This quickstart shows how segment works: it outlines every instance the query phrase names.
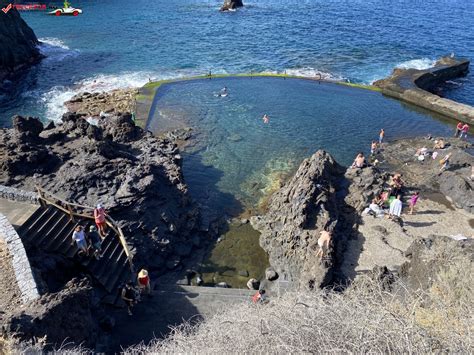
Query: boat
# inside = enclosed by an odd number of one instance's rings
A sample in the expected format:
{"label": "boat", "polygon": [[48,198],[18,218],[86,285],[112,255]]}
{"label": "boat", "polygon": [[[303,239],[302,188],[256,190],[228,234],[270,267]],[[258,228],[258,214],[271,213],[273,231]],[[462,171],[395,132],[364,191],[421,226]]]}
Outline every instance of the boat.
{"label": "boat", "polygon": [[65,8],[58,8],[48,12],[48,14],[58,16],[68,16],[66,15],[73,16],[77,16],[80,14],[82,14],[82,10],[77,8],[72,7],[69,7]]}
{"label": "boat", "polygon": [[72,7],[69,2],[65,0],[63,6],[63,8],[57,8],[49,12],[48,13],[48,14],[58,16],[68,15],[71,16],[79,16],[77,15],[82,14],[82,9]]}

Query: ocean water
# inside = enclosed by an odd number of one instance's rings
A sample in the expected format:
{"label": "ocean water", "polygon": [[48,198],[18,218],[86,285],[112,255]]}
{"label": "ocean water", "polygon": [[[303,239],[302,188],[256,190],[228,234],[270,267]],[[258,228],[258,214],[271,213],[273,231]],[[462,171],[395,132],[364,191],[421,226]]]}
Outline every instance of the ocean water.
{"label": "ocean water", "polygon": [[[44,119],[58,120],[64,111],[63,102],[79,91],[98,91],[121,87],[139,86],[151,79],[171,78],[211,72],[218,73],[258,72],[268,71],[343,79],[361,83],[370,83],[389,74],[395,66],[425,68],[438,56],[452,53],[474,59],[472,40],[474,33],[474,2],[457,0],[249,0],[246,7],[235,12],[221,13],[217,11],[223,0],[165,0],[161,1],[137,0],[132,2],[124,0],[74,0],[71,5],[83,8],[84,14],[76,18],[50,16],[40,12],[21,13],[23,17],[34,30],[43,43],[41,49],[47,58],[22,78],[19,86],[0,93],[0,124],[8,127],[12,114],[36,115]],[[474,77],[471,73],[467,78],[454,81],[443,89],[444,95],[474,105]]]}
{"label": "ocean water", "polygon": [[[202,205],[205,212],[210,214],[210,218],[225,214],[232,216],[251,211],[256,212],[265,205],[267,196],[284,182],[286,177],[292,175],[303,159],[309,156],[319,149],[324,149],[331,153],[340,164],[349,165],[360,150],[369,156],[371,142],[378,139],[379,130],[384,127],[387,139],[419,135],[450,135],[453,131],[453,126],[423,110],[383,96],[377,92],[310,80],[273,78],[243,78],[239,77],[179,82],[162,86],[156,99],[156,108],[148,128],[157,134],[170,128],[187,126],[193,128],[191,143],[184,149],[183,173],[191,194]],[[225,86],[229,89],[227,97],[218,97],[219,90]],[[262,119],[264,113],[271,117],[266,125]]]}

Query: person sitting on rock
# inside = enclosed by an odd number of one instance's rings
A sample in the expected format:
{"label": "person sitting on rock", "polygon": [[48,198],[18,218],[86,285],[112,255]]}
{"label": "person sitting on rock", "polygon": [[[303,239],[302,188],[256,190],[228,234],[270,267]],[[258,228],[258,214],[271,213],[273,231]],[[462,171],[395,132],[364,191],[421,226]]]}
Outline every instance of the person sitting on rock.
{"label": "person sitting on rock", "polygon": [[320,231],[320,236],[317,241],[319,248],[316,254],[316,257],[319,257],[321,262],[323,258],[327,257],[329,249],[332,239],[332,232],[324,230]]}
{"label": "person sitting on rock", "polygon": [[94,226],[90,226],[89,231],[87,238],[89,242],[89,251],[94,255],[96,259],[100,259],[101,249],[102,240],[97,231],[97,228]]}
{"label": "person sitting on rock", "polygon": [[83,228],[81,225],[77,225],[75,229],[72,236],[72,245],[76,244],[77,248],[79,249],[79,253],[84,253],[82,254],[88,255],[88,250],[87,243]]}
{"label": "person sitting on rock", "polygon": [[402,178],[402,174],[398,173],[395,173],[390,183],[389,184],[392,190],[391,189],[391,194],[394,195],[400,194],[399,193],[403,187],[404,184]]}
{"label": "person sitting on rock", "polygon": [[152,295],[151,284],[151,283],[150,279],[148,275],[148,271],[144,269],[142,269],[138,274],[137,281],[137,285],[141,295],[142,294],[145,293],[150,296]]}
{"label": "person sitting on rock", "polygon": [[105,238],[106,234],[106,217],[107,215],[104,208],[102,204],[99,203],[95,209],[94,210],[94,216],[95,222],[102,238]]}
{"label": "person sitting on rock", "polygon": [[440,167],[439,174],[440,174],[444,171],[446,171],[449,167],[450,160],[451,154],[452,153],[448,153],[443,159],[440,160],[441,169]]}
{"label": "person sitting on rock", "polygon": [[435,141],[435,145],[434,145],[433,149],[443,149],[445,148],[445,144],[444,139],[440,138],[439,140]]}
{"label": "person sitting on rock", "polygon": [[374,217],[383,217],[384,213],[384,212],[380,205],[379,204],[379,199],[375,198],[374,198],[368,208],[365,209],[363,213],[372,215]]}
{"label": "person sitting on rock", "polygon": [[377,150],[377,143],[376,141],[372,141],[371,146],[371,155],[372,155],[376,154]]}
{"label": "person sitting on rock", "polygon": [[363,153],[361,151],[356,157],[351,167],[354,168],[363,168],[365,164],[365,158]]}
{"label": "person sitting on rock", "polygon": [[252,298],[252,302],[256,304],[261,303],[265,303],[266,299],[266,291],[263,289],[257,291]]}
{"label": "person sitting on rock", "polygon": [[138,302],[137,296],[137,292],[133,286],[133,282],[132,281],[128,281],[123,288],[121,293],[121,297],[125,302],[127,305],[128,313],[131,317],[132,313],[133,315],[132,310],[133,306]]}

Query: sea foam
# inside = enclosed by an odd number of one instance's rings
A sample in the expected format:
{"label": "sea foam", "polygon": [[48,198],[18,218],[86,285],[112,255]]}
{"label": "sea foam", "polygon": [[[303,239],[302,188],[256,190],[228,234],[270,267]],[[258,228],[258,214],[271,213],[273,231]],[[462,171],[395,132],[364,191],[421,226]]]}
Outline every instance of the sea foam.
{"label": "sea foam", "polygon": [[428,58],[423,58],[419,59],[415,59],[403,62],[397,65],[396,68],[405,69],[416,69],[420,70],[427,69],[435,65],[436,61]]}

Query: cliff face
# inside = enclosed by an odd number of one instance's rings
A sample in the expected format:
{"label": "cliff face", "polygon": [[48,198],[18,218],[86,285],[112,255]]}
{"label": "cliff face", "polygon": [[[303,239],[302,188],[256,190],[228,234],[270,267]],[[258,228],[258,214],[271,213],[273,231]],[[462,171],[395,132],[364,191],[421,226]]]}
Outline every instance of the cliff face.
{"label": "cliff face", "polygon": [[[0,11],[0,82],[17,71],[26,67],[38,61],[42,57],[37,46],[39,42],[33,31],[20,16],[19,12],[15,9],[11,9],[6,13]],[[0,5],[3,9],[10,3],[6,0],[0,0]]]}

